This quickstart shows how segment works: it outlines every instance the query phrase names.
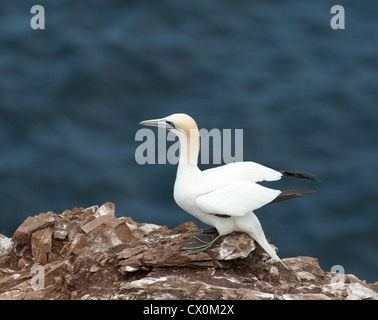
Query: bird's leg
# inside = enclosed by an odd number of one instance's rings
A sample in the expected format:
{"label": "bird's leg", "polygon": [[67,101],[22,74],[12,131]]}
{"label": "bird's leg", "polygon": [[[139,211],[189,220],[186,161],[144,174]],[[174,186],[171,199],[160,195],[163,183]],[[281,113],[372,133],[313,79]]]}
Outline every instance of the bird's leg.
{"label": "bird's leg", "polygon": [[216,245],[219,240],[223,237],[223,235],[219,235],[215,238],[213,238],[209,236],[198,237],[196,236],[192,238],[187,247],[183,249],[186,250],[187,254],[193,254],[201,252],[204,252],[210,249]]}
{"label": "bird's leg", "polygon": [[213,227],[209,228],[203,229],[193,230],[195,231],[189,231],[189,233],[203,233],[207,234],[218,233],[217,229]]}

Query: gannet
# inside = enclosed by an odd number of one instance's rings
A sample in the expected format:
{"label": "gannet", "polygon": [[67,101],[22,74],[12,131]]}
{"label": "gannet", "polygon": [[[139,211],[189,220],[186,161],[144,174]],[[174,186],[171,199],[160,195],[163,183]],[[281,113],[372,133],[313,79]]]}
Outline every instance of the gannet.
{"label": "gannet", "polygon": [[297,197],[301,197],[314,192],[310,190],[292,190],[284,191],[272,189],[262,186],[258,182],[279,180],[283,176],[288,176],[316,180],[315,175],[289,171],[277,171],[252,161],[231,163],[221,166],[201,171],[197,165],[200,143],[200,137],[196,122],[188,114],[178,113],[163,118],[143,121],[139,123],[146,126],[161,127],[171,131],[178,136],[180,143],[180,153],[173,195],[178,206],[204,223],[215,228],[219,234],[215,239],[208,242],[196,236],[198,245],[185,248],[189,254],[205,251],[214,246],[222,237],[235,231],[247,233],[262,247],[274,262],[280,262],[285,265],[267,241],[263,230],[258,218],[253,212],[265,205],[272,203]]}

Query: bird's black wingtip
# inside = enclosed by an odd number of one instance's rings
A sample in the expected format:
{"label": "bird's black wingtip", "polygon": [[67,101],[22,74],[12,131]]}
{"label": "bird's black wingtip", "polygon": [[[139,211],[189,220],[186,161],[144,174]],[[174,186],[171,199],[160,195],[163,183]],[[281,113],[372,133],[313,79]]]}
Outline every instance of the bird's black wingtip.
{"label": "bird's black wingtip", "polygon": [[317,191],[313,190],[285,190],[287,191],[283,191],[272,201],[269,203],[274,203],[287,200],[290,199],[300,197],[304,197]]}
{"label": "bird's black wingtip", "polygon": [[317,176],[313,174],[308,173],[298,172],[289,171],[283,170],[285,171],[278,171],[284,176],[285,176],[297,178],[307,179],[315,181],[319,183],[321,183],[321,180],[317,179]]}

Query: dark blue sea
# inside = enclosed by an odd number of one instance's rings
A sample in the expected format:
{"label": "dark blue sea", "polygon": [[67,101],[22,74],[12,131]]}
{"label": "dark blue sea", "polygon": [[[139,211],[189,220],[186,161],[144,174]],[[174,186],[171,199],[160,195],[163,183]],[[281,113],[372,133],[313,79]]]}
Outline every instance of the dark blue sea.
{"label": "dark blue sea", "polygon": [[[248,0],[190,1],[166,0],[155,1],[95,0],[85,2],[72,0],[38,1],[45,9],[45,29],[33,30],[30,25],[32,1],[1,1],[0,8],[0,232],[10,237],[26,217],[51,210],[57,213],[76,207],[86,207],[110,201],[116,203],[116,216],[131,216],[135,221],[164,224],[171,228],[183,222],[195,220],[176,205],[172,195],[177,166],[171,164],[139,165],[134,158],[139,142],[134,140],[140,121],[180,112],[188,113],[197,120],[199,128],[243,129],[243,157],[278,170],[290,170],[315,173],[323,183],[287,178],[271,185],[281,189],[314,189],[318,192],[307,197],[271,205],[256,211],[267,236],[278,248],[280,257],[303,256],[317,257],[323,269],[328,271],[335,265],[342,265],[344,270],[370,282],[378,280],[378,1],[281,0],[259,1]],[[336,4],[343,5],[345,10],[345,29],[332,30],[330,8]],[[201,164],[202,169],[213,166]]]}

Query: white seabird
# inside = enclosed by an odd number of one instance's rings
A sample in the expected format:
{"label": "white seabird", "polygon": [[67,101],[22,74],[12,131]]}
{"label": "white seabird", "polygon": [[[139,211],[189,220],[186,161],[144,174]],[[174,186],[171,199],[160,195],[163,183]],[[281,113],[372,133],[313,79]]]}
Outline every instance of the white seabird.
{"label": "white seabird", "polygon": [[176,179],[174,186],[174,198],[179,207],[210,226],[215,227],[219,234],[215,239],[207,242],[199,237],[195,237],[199,245],[185,248],[189,254],[208,250],[223,236],[236,231],[244,232],[251,236],[269,255],[273,261],[283,263],[274,250],[267,241],[260,223],[253,211],[267,204],[302,196],[314,192],[309,190],[299,191],[295,190],[283,191],[271,189],[260,185],[256,182],[279,180],[283,175],[314,180],[318,181],[314,175],[288,171],[277,171],[253,162],[237,162],[201,171],[197,165],[200,144],[198,128],[196,122],[189,116],[185,114],[174,114],[164,118],[142,121],[141,125],[161,127],[173,132],[178,136],[180,143],[180,155]]}

